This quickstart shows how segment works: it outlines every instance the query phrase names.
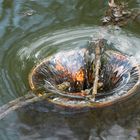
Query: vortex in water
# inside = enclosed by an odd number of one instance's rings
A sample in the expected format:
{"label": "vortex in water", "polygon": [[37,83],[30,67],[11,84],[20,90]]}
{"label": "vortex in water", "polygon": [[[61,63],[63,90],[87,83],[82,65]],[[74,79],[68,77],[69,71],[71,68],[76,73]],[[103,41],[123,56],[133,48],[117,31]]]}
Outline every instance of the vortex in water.
{"label": "vortex in water", "polygon": [[53,93],[48,99],[50,102],[64,106],[73,107],[91,107],[95,108],[109,105],[126,98],[134,93],[137,88],[139,84],[140,76],[140,69],[134,57],[130,57],[119,52],[107,49],[104,53],[101,59],[101,67],[99,77],[99,83],[98,92],[96,96],[95,101],[87,100],[87,96],[88,97],[92,88],[94,79],[93,74],[93,63],[95,56],[93,47],[86,45],[77,48],[74,44],[75,48],[72,49],[62,50],[43,60],[33,68],[29,76],[29,81],[31,89],[37,92],[37,94],[48,94],[49,92]]}
{"label": "vortex in water", "polygon": [[[3,58],[1,62],[3,65],[1,69],[1,78],[2,80],[1,85],[3,88],[1,98],[5,101],[25,95],[30,90],[28,82],[28,76],[32,68],[36,65],[41,64],[42,60],[48,60],[54,56],[60,55],[66,56],[66,53],[72,52],[76,58],[77,54],[73,52],[79,52],[79,53],[81,59],[74,58],[81,64],[85,61],[83,55],[84,52],[87,48],[88,42],[91,38],[91,36],[96,39],[100,36],[104,38],[106,42],[106,46],[107,50],[119,51],[127,56],[134,56],[132,57],[128,57],[129,60],[135,58],[138,63],[140,63],[139,54],[139,46],[140,42],[139,38],[135,35],[121,30],[116,30],[109,28],[104,29],[100,27],[85,27],[81,27],[71,28],[53,32],[54,33],[49,33],[43,29],[43,31],[41,30],[36,33],[33,33],[27,36],[19,38],[15,39],[15,42],[11,43],[10,40],[5,47],[6,51]],[[104,71],[108,71],[105,68]]]}

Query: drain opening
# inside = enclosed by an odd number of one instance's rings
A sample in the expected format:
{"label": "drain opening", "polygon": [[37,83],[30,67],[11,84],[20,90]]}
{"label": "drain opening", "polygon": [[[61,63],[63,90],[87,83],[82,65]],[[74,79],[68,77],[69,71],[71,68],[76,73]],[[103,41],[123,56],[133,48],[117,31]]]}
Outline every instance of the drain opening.
{"label": "drain opening", "polygon": [[[67,97],[76,97],[75,100],[81,100],[86,98],[83,98],[91,94],[94,79],[93,75],[93,71],[94,71],[92,68],[93,62],[91,58],[86,58],[84,53],[88,53],[86,49],[82,49],[80,50],[72,50],[68,52],[61,52],[51,57],[44,60],[40,63],[32,70],[29,81],[30,83],[31,88],[36,90],[37,92],[41,94],[48,91],[55,93],[59,92],[61,96],[61,94],[63,94]],[[117,52],[113,51],[106,51],[101,60],[101,67],[99,76],[98,89],[98,93],[96,96],[96,100],[100,100],[101,101],[114,95],[115,95],[116,98],[116,92],[120,97],[119,93],[122,93],[122,90],[124,94],[125,93],[133,87],[137,82],[139,78],[139,72],[138,70],[128,57]],[[57,95],[54,95],[50,97],[53,98],[58,97]],[[74,100],[70,98],[69,100]]]}

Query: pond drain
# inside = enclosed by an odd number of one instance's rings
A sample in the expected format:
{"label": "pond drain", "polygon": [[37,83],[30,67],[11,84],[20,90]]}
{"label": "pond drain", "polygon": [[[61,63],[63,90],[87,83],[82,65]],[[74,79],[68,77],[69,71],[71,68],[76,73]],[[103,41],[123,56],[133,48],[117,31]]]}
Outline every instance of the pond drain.
{"label": "pond drain", "polygon": [[[37,93],[37,95],[44,94],[48,94],[49,92],[56,93],[48,97],[47,100],[55,104],[67,107],[77,108],[88,107],[95,108],[110,105],[116,102],[124,99],[134,94],[136,90],[139,85],[140,77],[140,69],[138,64],[133,57],[130,57],[115,51],[109,50],[105,51],[101,59],[101,66],[99,78],[98,92],[94,102],[89,101],[85,98],[90,92],[94,81],[92,65],[93,65],[94,55],[86,48],[79,48],[79,49],[63,51],[57,53],[50,57],[43,60],[38,64],[34,67],[29,75],[29,82],[31,89]],[[69,98],[74,97],[76,98]]]}

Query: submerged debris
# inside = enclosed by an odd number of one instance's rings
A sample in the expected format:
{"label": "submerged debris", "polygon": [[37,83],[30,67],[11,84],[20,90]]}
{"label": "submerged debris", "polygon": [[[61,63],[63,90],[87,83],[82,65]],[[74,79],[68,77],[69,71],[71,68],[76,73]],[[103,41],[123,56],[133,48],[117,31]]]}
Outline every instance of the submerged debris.
{"label": "submerged debris", "polygon": [[30,9],[28,10],[27,10],[21,13],[23,16],[31,16],[37,13],[35,12],[37,11]]}
{"label": "submerged debris", "polygon": [[104,84],[101,84],[101,81],[99,86],[99,72],[101,65],[101,56],[102,52],[101,51],[104,46],[103,41],[102,39],[98,39],[100,40],[96,40],[95,45],[92,47],[96,47],[94,48],[95,50],[95,59],[93,67],[94,72],[93,73],[93,80],[94,78],[93,84],[92,95],[90,96],[90,100],[94,101],[97,93],[98,87],[102,86]]}
{"label": "submerged debris", "polygon": [[133,9],[128,10],[128,4],[123,2],[118,4],[115,3],[114,0],[110,0],[109,4],[108,2],[109,7],[106,12],[105,15],[102,19],[103,26],[104,25],[113,25],[122,26],[126,25],[129,21],[132,21],[135,20],[139,15],[140,17],[140,13],[137,9],[137,11]]}

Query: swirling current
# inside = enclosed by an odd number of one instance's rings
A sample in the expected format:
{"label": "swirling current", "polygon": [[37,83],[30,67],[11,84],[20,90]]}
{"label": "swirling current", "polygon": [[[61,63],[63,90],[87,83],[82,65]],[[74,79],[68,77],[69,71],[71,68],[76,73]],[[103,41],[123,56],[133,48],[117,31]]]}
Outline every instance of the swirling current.
{"label": "swirling current", "polygon": [[[107,27],[100,27],[100,19],[104,12],[107,2],[98,2],[98,0],[89,1],[79,0],[56,0],[48,1],[26,0],[20,1],[0,0],[0,59],[0,107],[12,100],[22,96],[31,92],[28,81],[28,76],[32,68],[43,59],[63,50],[68,50],[77,47],[81,47],[86,46],[91,37],[96,38],[101,37],[105,39],[109,45],[110,49],[116,50],[130,56],[133,55],[139,64],[140,62],[140,42],[139,21],[130,24],[130,25],[123,29],[111,26]],[[125,102],[116,104],[110,107],[97,110],[72,112],[63,108],[48,104],[44,101],[32,104],[26,107],[24,107],[7,115],[3,120],[0,120],[0,140],[15,140],[22,139],[20,140],[36,139],[41,140],[45,139],[54,140],[56,139],[61,140],[66,139],[83,140],[87,139],[92,140],[129,139],[140,139],[140,118],[139,111],[140,100],[139,90],[138,93]],[[130,8],[139,8],[140,4],[139,0],[133,2],[129,0]],[[99,13],[95,12],[98,10]]]}

